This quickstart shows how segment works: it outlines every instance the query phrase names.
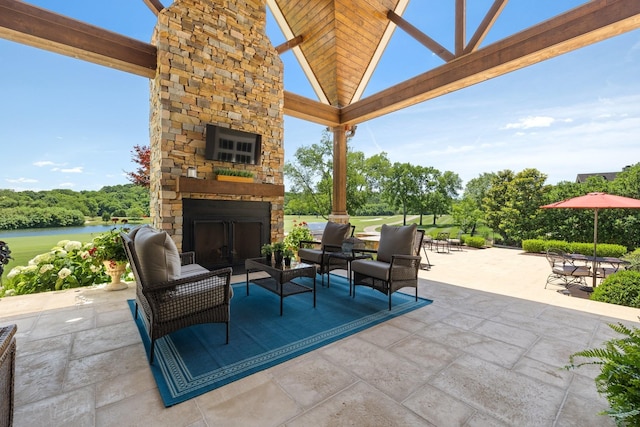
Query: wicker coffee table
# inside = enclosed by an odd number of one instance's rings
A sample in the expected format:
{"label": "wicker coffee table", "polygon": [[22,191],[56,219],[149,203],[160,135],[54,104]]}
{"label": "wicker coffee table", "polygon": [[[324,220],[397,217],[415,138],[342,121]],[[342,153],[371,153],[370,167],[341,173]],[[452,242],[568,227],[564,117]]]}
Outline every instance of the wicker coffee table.
{"label": "wicker coffee table", "polygon": [[[265,258],[254,258],[245,260],[246,278],[246,291],[248,296],[250,282],[263,288],[280,296],[280,314],[282,317],[283,311],[283,298],[290,296],[310,292],[313,294],[313,306],[315,309],[316,303],[316,268],[312,265],[301,263],[294,263],[289,267],[282,265],[267,263]],[[311,287],[294,282],[293,280],[300,277],[308,277],[313,278],[313,287]],[[265,272],[271,277],[249,279],[249,273],[260,271]]]}

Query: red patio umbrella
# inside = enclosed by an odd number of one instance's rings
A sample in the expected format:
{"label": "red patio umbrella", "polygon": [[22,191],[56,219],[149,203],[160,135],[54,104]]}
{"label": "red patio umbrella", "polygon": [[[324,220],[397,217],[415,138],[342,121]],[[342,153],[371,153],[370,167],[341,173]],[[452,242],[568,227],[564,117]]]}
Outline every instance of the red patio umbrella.
{"label": "red patio umbrella", "polygon": [[585,195],[568,199],[542,206],[540,208],[562,208],[585,209],[594,209],[594,248],[592,270],[593,282],[594,289],[596,285],[596,253],[597,243],[598,211],[601,209],[640,209],[640,200],[626,197],[607,194],[599,192],[593,192]]}

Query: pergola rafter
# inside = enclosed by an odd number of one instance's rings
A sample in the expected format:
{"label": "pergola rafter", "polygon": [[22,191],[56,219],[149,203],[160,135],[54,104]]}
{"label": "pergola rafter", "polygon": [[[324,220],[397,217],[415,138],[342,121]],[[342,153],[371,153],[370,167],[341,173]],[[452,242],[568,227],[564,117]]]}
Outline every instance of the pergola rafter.
{"label": "pergola rafter", "polygon": [[[478,47],[506,4],[508,0],[495,0],[466,46],[464,44],[465,0],[456,0],[455,48],[453,53],[438,44],[397,14],[406,8],[406,0],[379,0],[382,8],[387,2],[396,8],[369,11],[385,22],[377,45],[368,61],[362,64],[364,68],[345,88],[354,87],[352,102],[345,105],[333,105],[326,96],[319,79],[311,83],[319,94],[319,102],[286,91],[284,105],[286,114],[328,126],[335,126],[356,124],[530,65],[628,31],[640,28],[640,3],[636,0],[595,0],[528,29],[482,48]],[[156,61],[156,48],[152,45],[33,6],[17,0],[0,0],[0,37],[150,78],[155,75]],[[381,54],[380,47],[386,44],[396,25],[423,42],[446,61],[443,65],[366,98],[358,100]],[[300,52],[307,43],[318,43],[317,38],[292,33],[286,38],[290,40],[278,48],[282,51],[289,49]],[[153,13],[158,13],[165,7],[157,0],[143,0]],[[354,11],[359,2],[334,0],[334,4],[342,4],[345,12]],[[319,75],[326,71],[312,69],[311,61],[302,66],[307,75]],[[277,0],[267,0],[269,6],[280,11]],[[352,77],[342,73],[340,79],[348,80]]]}

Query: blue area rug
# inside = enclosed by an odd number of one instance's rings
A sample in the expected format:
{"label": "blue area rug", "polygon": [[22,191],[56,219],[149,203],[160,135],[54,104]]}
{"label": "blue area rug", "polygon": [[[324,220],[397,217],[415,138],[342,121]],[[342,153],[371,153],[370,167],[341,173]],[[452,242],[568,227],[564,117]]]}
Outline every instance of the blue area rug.
{"label": "blue area rug", "polygon": [[[234,294],[231,304],[230,342],[225,346],[225,324],[206,324],[194,326],[177,331],[156,341],[154,363],[151,368],[164,403],[168,407],[187,400],[335,341],[431,303],[427,300],[398,292],[393,294],[393,309],[388,311],[388,296],[365,287],[358,287],[355,300],[349,296],[348,282],[343,277],[331,275],[331,288],[322,287],[319,275],[317,281],[317,306],[313,308],[312,293],[305,293],[284,298],[284,316],[279,316],[279,297],[253,284],[247,297],[245,282],[233,284]],[[150,343],[147,330],[146,320],[142,314],[136,322],[148,355]],[[298,278],[296,282],[312,286],[312,278]],[[130,299],[129,304],[133,313],[134,301]]]}

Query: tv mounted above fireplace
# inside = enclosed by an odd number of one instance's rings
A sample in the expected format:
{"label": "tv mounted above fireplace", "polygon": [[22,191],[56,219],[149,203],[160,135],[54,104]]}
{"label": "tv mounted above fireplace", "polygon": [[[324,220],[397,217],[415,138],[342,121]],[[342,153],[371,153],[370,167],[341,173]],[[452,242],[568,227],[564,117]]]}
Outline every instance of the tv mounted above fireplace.
{"label": "tv mounted above fireplace", "polygon": [[232,129],[209,124],[206,124],[206,137],[205,158],[209,160],[215,160],[227,162],[249,164],[256,164],[260,161],[261,143],[261,135]]}

